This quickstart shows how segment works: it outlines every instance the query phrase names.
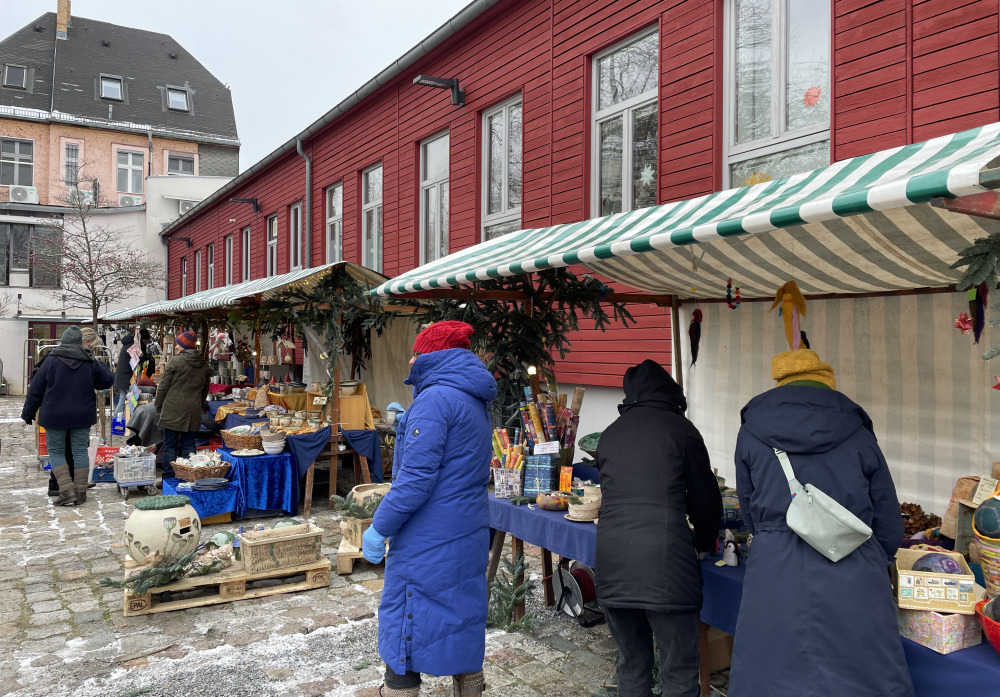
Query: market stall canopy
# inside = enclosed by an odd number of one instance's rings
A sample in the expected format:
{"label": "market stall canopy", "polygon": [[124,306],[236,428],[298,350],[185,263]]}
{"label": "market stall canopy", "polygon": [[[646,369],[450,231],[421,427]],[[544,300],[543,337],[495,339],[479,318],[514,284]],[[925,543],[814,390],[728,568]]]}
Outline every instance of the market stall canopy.
{"label": "market stall canopy", "polygon": [[314,287],[334,269],[340,267],[357,280],[372,287],[384,282],[387,277],[369,269],[347,262],[338,262],[318,267],[303,269],[276,276],[247,281],[238,284],[206,290],[174,300],[158,301],[135,307],[118,310],[101,315],[98,320],[109,323],[129,321],[142,318],[169,317],[201,313],[216,309],[256,306],[263,300],[300,295],[303,299],[307,299],[309,290]]}
{"label": "market stall canopy", "polygon": [[730,277],[746,297],[769,297],[792,276],[806,295],[883,292],[954,285],[961,274],[949,267],[974,239],[1000,230],[999,221],[958,213],[931,204],[937,199],[981,194],[997,187],[995,172],[986,171],[1000,155],[1000,123],[842,161],[810,172],[696,198],[580,222],[514,232],[425,264],[374,289],[372,294],[395,295],[437,289],[576,264],[637,289],[692,298],[721,297]]}

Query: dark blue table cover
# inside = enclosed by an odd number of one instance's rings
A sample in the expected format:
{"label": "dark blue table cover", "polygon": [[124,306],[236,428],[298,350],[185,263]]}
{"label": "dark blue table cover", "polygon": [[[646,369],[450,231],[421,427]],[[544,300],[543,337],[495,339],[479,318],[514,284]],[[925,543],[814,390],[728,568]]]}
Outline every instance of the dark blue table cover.
{"label": "dark blue table cover", "polygon": [[310,433],[290,435],[286,438],[286,447],[293,455],[296,461],[298,477],[304,476],[316,457],[329,443],[332,432],[331,427],[327,426]]}
{"label": "dark blue table cover", "polygon": [[236,512],[239,486],[231,481],[226,489],[211,491],[201,491],[197,490],[185,491],[177,491],[177,487],[182,481],[176,478],[168,478],[163,480],[163,495],[179,494],[188,496],[192,505],[198,514],[199,518],[204,518],[225,513]]}
{"label": "dark blue table cover", "polygon": [[218,411],[222,406],[232,404],[234,400],[230,399],[224,400],[214,400],[206,401],[206,404],[209,411],[213,418],[215,417]]}
{"label": "dark blue table cover", "polygon": [[247,417],[237,414],[231,413],[226,415],[224,419],[221,423],[221,428],[227,430],[231,429],[237,426],[244,425],[250,425],[268,421],[267,417]]}
{"label": "dark blue table cover", "polygon": [[[900,637],[917,697],[963,697],[1000,694],[1000,656],[988,643],[944,655]],[[512,505],[507,499],[497,499],[491,492],[489,499],[491,527],[508,533],[528,543],[547,549],[555,554],[593,566],[597,525],[577,523],[566,520],[563,513]],[[745,567],[715,566],[720,557],[710,557],[702,562],[703,591],[702,622],[734,635],[741,600]]]}
{"label": "dark blue table cover", "polygon": [[248,457],[236,457],[229,448],[220,448],[218,451],[224,461],[230,462],[232,466],[228,474],[231,481],[237,484],[238,489],[236,513],[242,517],[248,509],[267,510],[282,510],[293,516],[297,513],[298,499],[298,474],[293,454],[287,451],[277,455],[263,455]]}
{"label": "dark blue table cover", "polygon": [[346,430],[342,429],[340,431],[349,447],[368,460],[369,472],[373,482],[383,483],[383,470],[381,454],[381,445],[378,431],[370,429]]}

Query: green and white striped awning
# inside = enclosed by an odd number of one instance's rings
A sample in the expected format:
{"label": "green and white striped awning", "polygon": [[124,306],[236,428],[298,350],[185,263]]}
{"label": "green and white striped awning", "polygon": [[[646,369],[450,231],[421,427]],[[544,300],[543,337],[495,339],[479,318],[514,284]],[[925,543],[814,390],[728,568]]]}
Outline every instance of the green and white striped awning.
{"label": "green and white striped awning", "polygon": [[747,297],[768,297],[792,277],[806,294],[881,292],[952,285],[960,275],[948,267],[974,238],[1000,230],[999,222],[955,213],[928,204],[934,199],[984,193],[979,174],[1000,156],[1000,123],[983,127],[835,163],[807,173],[687,200],[581,222],[518,231],[452,254],[394,278],[373,290],[372,294],[391,295],[471,284],[478,281],[577,264],[636,289],[698,298],[723,296],[729,277]]}
{"label": "green and white striped awning", "polygon": [[246,306],[248,302],[255,302],[298,293],[305,293],[308,289],[321,281],[332,268],[340,266],[357,279],[372,287],[386,280],[386,276],[349,262],[338,262],[332,264],[289,272],[285,274],[247,281],[241,283],[199,292],[174,300],[158,301],[135,307],[113,311],[100,316],[100,320],[106,322],[118,322],[157,317],[173,317],[203,313],[214,309]]}

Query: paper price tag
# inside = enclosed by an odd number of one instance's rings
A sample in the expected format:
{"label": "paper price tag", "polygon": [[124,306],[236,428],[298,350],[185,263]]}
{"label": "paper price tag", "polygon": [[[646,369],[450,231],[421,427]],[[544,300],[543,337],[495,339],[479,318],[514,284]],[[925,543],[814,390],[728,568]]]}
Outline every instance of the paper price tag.
{"label": "paper price tag", "polygon": [[559,454],[560,445],[559,441],[550,441],[536,444],[534,448],[534,455]]}
{"label": "paper price tag", "polygon": [[979,484],[972,499],[972,503],[976,505],[980,504],[988,498],[993,495],[998,483],[997,479],[985,476],[981,476]]}
{"label": "paper price tag", "polygon": [[326,405],[328,398],[324,396],[315,396],[313,399],[313,405]]}

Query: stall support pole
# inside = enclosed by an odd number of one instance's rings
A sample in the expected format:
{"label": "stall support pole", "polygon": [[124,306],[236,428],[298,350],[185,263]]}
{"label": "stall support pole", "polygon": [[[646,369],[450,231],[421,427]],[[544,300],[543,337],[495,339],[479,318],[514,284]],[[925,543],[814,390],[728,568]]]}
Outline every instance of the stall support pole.
{"label": "stall support pole", "polygon": [[671,353],[672,359],[673,377],[679,387],[683,388],[683,361],[681,357],[680,349],[681,343],[679,321],[679,309],[680,305],[676,296],[671,296],[671,318],[672,340]]}
{"label": "stall support pole", "polygon": [[260,324],[258,320],[255,327],[255,341],[254,372],[253,384],[257,385],[261,384],[261,371],[260,369],[262,356],[261,354]]}

